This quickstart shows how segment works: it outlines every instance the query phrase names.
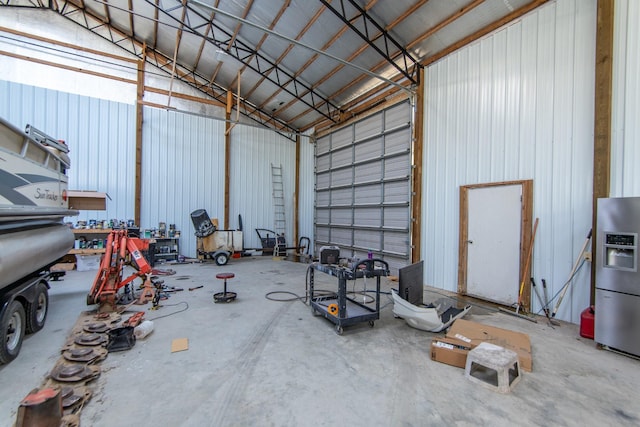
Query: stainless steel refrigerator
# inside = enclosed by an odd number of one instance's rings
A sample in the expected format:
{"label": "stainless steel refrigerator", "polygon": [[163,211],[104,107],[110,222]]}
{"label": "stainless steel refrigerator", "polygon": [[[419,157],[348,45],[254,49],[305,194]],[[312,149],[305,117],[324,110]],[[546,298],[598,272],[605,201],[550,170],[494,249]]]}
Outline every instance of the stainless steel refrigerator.
{"label": "stainless steel refrigerator", "polygon": [[595,256],[596,266],[595,341],[609,348],[640,356],[640,273],[638,269],[638,257],[640,249],[640,243],[638,239],[640,232],[640,197],[629,197],[625,198],[607,198],[597,199],[597,248],[593,249]]}

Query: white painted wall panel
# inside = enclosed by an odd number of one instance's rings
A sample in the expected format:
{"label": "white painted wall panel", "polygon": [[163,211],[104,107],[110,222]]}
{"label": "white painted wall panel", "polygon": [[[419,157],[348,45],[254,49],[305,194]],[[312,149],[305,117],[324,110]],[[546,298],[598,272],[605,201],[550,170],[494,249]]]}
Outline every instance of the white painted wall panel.
{"label": "white painted wall panel", "polygon": [[[2,107],[18,119],[16,125],[23,128],[25,120],[58,137],[65,138],[72,145],[77,141],[91,141],[91,146],[76,150],[72,147],[72,159],[75,163],[70,172],[71,188],[94,189],[108,192],[113,199],[109,201],[107,212],[89,212],[81,214],[91,218],[132,218],[135,180],[135,84],[116,81],[6,57],[0,63],[0,70],[5,79],[29,85],[47,86],[51,89],[38,89],[31,86],[10,86],[7,98],[3,85],[0,100]],[[156,227],[158,221],[173,223],[172,216],[182,233],[182,246],[186,255],[195,256],[195,243],[189,214],[192,208],[187,199],[223,222],[221,192],[224,187],[224,168],[219,168],[223,155],[224,122],[206,118],[149,109],[145,121],[145,161],[150,170],[143,169],[143,186],[149,194],[143,194],[149,209],[142,205],[142,227]],[[250,244],[259,246],[254,227],[273,228],[270,162],[284,164],[286,178],[288,239],[292,239],[292,222],[295,169],[295,144],[270,131],[237,125],[232,132],[232,153],[233,159],[231,186],[232,199],[230,227],[238,227],[237,214],[246,215],[245,228]],[[123,56],[130,56],[119,48],[70,22],[57,14],[49,11],[18,8],[3,8],[0,24],[5,27],[97,49]],[[136,67],[114,69],[101,63],[87,63],[85,56],[62,55],[46,48],[35,48],[13,36],[17,41],[2,40],[0,44],[3,50],[90,70],[110,73],[136,82]],[[314,146],[306,135],[302,140],[300,163],[299,234],[313,238]],[[187,111],[212,117],[224,117],[224,108],[186,101],[173,97],[170,105],[180,111]],[[170,76],[147,64],[146,85],[169,90]],[[172,91],[197,96],[197,91],[179,82],[173,82]],[[167,97],[147,92],[144,100],[161,104],[168,102]],[[171,199],[182,203],[182,207],[171,207]],[[45,90],[61,90],[54,96]],[[40,114],[43,120],[33,120],[35,114]],[[18,110],[16,100],[24,97]],[[248,197],[246,203],[237,201],[244,196]],[[86,165],[86,169],[77,169],[78,164]],[[243,158],[245,154],[250,160],[247,164]],[[162,170],[171,172],[161,176]],[[78,123],[90,125],[78,127]],[[242,193],[234,194],[235,188]]]}
{"label": "white painted wall panel", "polygon": [[[207,118],[148,107],[144,107],[142,169],[141,228],[157,228],[159,223],[175,224],[177,230],[181,231],[180,244],[181,253],[190,257],[197,257],[195,231],[190,214],[197,209],[205,209],[211,218],[218,218],[221,228],[224,220],[224,122]],[[133,180],[128,185],[133,187]]]}
{"label": "white painted wall panel", "polygon": [[[28,85],[32,85],[60,91],[125,103],[133,104],[136,94],[136,85],[114,80],[100,79],[95,76],[20,60],[4,56],[0,64],[0,75],[7,80]],[[5,8],[0,15],[0,26],[56,40],[60,40],[82,46],[89,46],[94,49],[121,56],[128,56],[121,48],[87,31],[78,31],[78,26],[56,13],[45,9],[17,8]],[[35,47],[31,39],[24,43],[18,35],[0,39],[0,49],[16,54],[58,63],[90,71],[104,73],[135,81],[135,69],[127,69],[121,65],[132,67],[130,63],[119,64],[115,61],[92,61],[93,55],[85,52],[80,58],[68,54],[69,50],[59,46]],[[95,84],[97,79],[101,84]]]}
{"label": "white painted wall panel", "polygon": [[114,219],[125,220],[133,218],[133,211],[135,172],[135,111],[132,105],[103,100],[15,83],[0,81],[0,115],[20,129],[29,124],[55,138],[65,140],[70,149],[71,167],[68,172],[70,190],[90,190],[104,192],[109,195],[106,206],[106,211],[81,211],[77,217],[67,219],[71,222],[90,219],[105,220]]}
{"label": "white painted wall panel", "polygon": [[[459,186],[469,184],[526,179],[534,179],[534,217],[540,218],[533,259],[533,276],[538,280],[546,278],[552,296],[563,287],[591,224],[594,70],[596,0],[560,0],[539,8],[518,21],[443,59],[426,70],[424,175],[422,255],[425,261],[425,283],[454,292],[457,286],[459,207]],[[561,319],[577,322],[581,311],[589,305],[589,264],[578,274],[557,315]],[[541,308],[533,295],[533,310]]]}
{"label": "white painted wall panel", "polygon": [[231,140],[230,202],[229,211],[231,228],[236,228],[238,224],[237,217],[242,214],[245,247],[256,248],[262,247],[254,228],[274,229],[274,211],[271,184],[272,180],[271,171],[271,164],[282,165],[283,184],[284,188],[286,221],[286,241],[288,246],[292,246],[298,242],[293,242],[293,195],[295,188],[295,168],[296,148],[295,143],[270,130],[238,125],[231,130]]}
{"label": "white painted wall panel", "polygon": [[616,0],[615,5],[614,53],[613,62],[613,74],[612,142],[611,157],[611,197],[625,197],[640,196],[640,175],[638,167],[640,163],[640,114],[640,81],[638,77],[640,73],[640,2],[633,0]]}
{"label": "white painted wall panel", "polygon": [[[19,55],[65,65],[71,69],[64,69],[5,56],[0,63],[0,75],[6,80],[80,95],[123,103],[134,104],[136,99],[136,85],[137,73],[135,62],[122,61],[64,47],[38,42],[35,45],[31,39],[12,34],[8,37],[0,38],[0,49]],[[81,28],[56,12],[44,9],[14,7],[3,9],[0,15],[0,26],[31,34],[69,43],[76,46],[87,46],[100,51],[136,60],[138,59],[107,40]],[[171,107],[184,111],[210,116],[224,117],[224,107],[185,100],[175,96],[170,99],[165,95],[147,91],[143,100],[162,105],[169,103]],[[146,63],[145,85],[193,96],[202,95],[196,89],[174,79],[166,72]],[[80,69],[92,72],[104,73],[128,81],[114,80],[72,70]],[[241,121],[247,119],[241,115]]]}

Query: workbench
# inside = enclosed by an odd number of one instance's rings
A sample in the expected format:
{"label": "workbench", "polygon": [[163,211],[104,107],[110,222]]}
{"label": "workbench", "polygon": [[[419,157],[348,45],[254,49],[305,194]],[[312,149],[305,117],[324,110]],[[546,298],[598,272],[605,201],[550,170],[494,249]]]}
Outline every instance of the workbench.
{"label": "workbench", "polygon": [[[374,321],[379,319],[380,307],[380,277],[389,275],[389,266],[385,261],[377,259],[368,259],[359,262],[352,268],[326,264],[314,263],[310,266],[309,275],[309,295],[311,308],[314,315],[322,315],[331,322],[335,324],[336,333],[342,335],[343,327],[363,322],[368,322],[369,326],[374,327]],[[347,296],[347,281],[365,277],[369,278],[376,277],[375,300],[375,308],[370,307]],[[316,296],[314,286],[314,278],[315,270],[337,278],[338,282],[337,294]]]}

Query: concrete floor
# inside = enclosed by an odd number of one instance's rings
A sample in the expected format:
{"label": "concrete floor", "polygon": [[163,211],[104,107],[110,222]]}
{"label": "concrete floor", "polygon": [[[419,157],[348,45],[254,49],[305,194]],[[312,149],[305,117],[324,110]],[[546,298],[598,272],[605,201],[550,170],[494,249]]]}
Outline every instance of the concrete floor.
{"label": "concrete floor", "polygon": [[[400,426],[474,426],[478,425],[561,426],[640,425],[640,361],[596,347],[593,341],[579,337],[578,325],[564,323],[553,330],[542,317],[537,324],[477,304],[465,319],[526,333],[531,339],[534,371],[526,373],[510,394],[499,394],[466,379],[462,369],[431,361],[429,354],[430,338],[441,335],[409,328],[403,320],[394,318],[388,294],[381,297],[383,311],[372,329],[365,323],[346,327],[343,336],[336,334],[333,324],[321,316],[313,316],[310,307],[299,300],[283,302],[269,300],[264,296],[270,291],[289,291],[304,296],[307,264],[273,260],[269,257],[250,257],[232,260],[222,268],[212,263],[156,266],[176,270],[176,275],[163,277],[167,285],[185,288],[164,301],[160,309],[146,312],[146,319],[154,319],[154,332],[127,351],[109,354],[103,363],[101,376],[89,384],[94,394],[81,413],[82,426],[309,426],[313,425]],[[61,282],[51,282],[49,320],[42,331],[25,339],[19,358],[0,368],[0,426],[14,424],[19,403],[32,389],[39,386],[60,356],[60,350],[80,313],[88,309],[85,298],[96,273],[71,271]],[[215,305],[211,295],[222,290],[222,283],[215,279],[216,272],[235,272],[228,289],[239,293],[236,302]],[[336,290],[335,278],[316,272],[316,287]],[[188,337],[189,350],[171,353],[171,341]],[[443,295],[427,288],[424,301],[440,299]],[[383,278],[383,292],[397,285]],[[274,298],[289,298],[288,294],[274,294]],[[200,285],[205,287],[191,292],[186,289]]]}

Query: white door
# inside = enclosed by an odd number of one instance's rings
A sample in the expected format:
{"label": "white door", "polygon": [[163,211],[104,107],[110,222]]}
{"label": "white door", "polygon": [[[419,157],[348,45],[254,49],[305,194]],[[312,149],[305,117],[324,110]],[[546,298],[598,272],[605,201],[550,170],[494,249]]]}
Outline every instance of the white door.
{"label": "white door", "polygon": [[511,305],[517,302],[519,289],[522,200],[522,185],[505,185],[469,189],[468,193],[467,288],[468,295],[507,305]]}

